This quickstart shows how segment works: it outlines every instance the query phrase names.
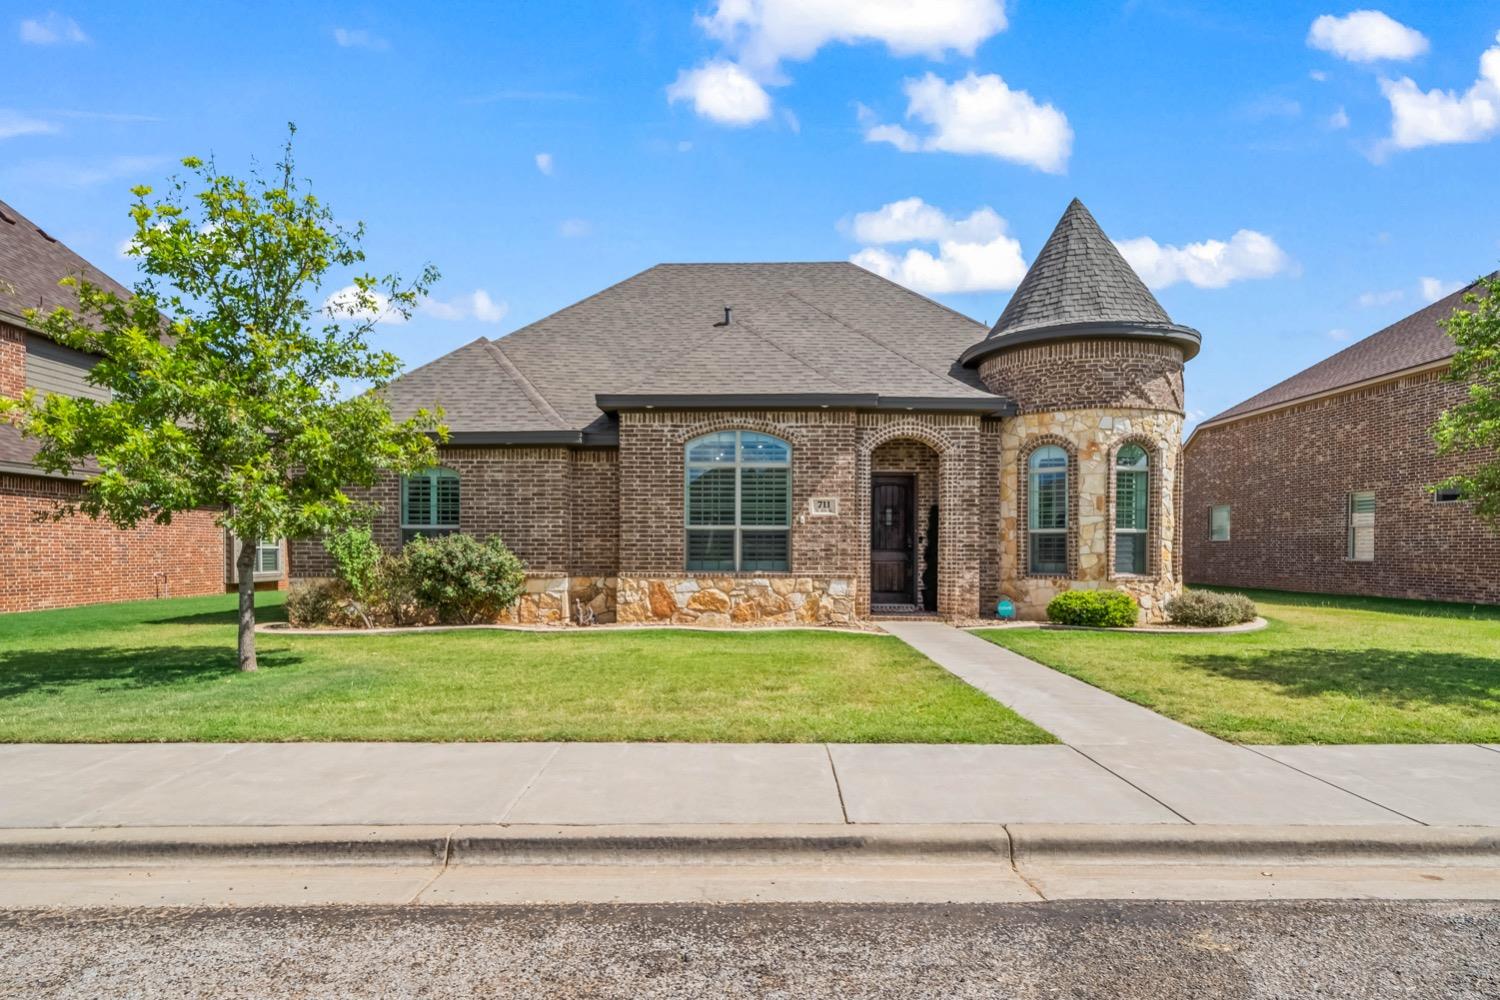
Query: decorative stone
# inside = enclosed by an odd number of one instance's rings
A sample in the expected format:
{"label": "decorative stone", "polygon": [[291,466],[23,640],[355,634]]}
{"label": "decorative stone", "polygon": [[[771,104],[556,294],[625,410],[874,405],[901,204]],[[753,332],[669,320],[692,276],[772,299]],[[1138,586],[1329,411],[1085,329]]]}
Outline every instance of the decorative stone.
{"label": "decorative stone", "polygon": [[710,612],[728,612],[730,608],[730,600],[721,590],[700,590],[689,597],[687,604],[688,609]]}
{"label": "decorative stone", "polygon": [[659,581],[650,581],[649,602],[651,615],[658,619],[668,619],[673,617],[677,610],[676,602],[665,584]]}

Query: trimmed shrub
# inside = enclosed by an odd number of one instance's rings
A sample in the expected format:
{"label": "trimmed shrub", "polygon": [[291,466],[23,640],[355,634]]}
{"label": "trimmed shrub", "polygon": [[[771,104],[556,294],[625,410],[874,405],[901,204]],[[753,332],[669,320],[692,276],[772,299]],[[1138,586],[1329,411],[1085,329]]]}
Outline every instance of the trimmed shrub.
{"label": "trimmed shrub", "polygon": [[497,535],[482,541],[460,532],[432,538],[418,536],[405,546],[399,559],[401,566],[400,577],[405,581],[416,604],[432,613],[440,623],[476,624],[495,620],[501,612],[515,604],[525,589],[525,567]]}
{"label": "trimmed shrub", "polygon": [[1198,627],[1222,627],[1251,621],[1257,617],[1257,608],[1252,600],[1242,594],[1187,590],[1169,599],[1164,606],[1169,621],[1173,624]]}
{"label": "trimmed shrub", "polygon": [[1049,620],[1058,624],[1100,627],[1128,627],[1136,624],[1139,609],[1135,599],[1123,591],[1092,590],[1074,590],[1060,594],[1049,602],[1046,610]]}
{"label": "trimmed shrub", "polygon": [[288,592],[285,605],[289,624],[298,627],[314,627],[335,624],[342,618],[341,610],[348,601],[347,591],[339,581],[331,580],[294,581]]}

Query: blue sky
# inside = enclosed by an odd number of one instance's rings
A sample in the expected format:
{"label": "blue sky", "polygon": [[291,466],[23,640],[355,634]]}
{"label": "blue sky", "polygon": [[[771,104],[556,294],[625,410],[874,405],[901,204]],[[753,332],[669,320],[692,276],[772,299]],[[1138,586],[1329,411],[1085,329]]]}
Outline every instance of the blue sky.
{"label": "blue sky", "polygon": [[1211,415],[1423,305],[1429,297],[1500,263],[1500,10],[1493,2],[1387,2],[1361,12],[1324,3],[1049,2],[1038,0],[706,0],[702,3],[303,4],[36,4],[21,0],[0,27],[8,81],[0,102],[0,191],[5,199],[107,271],[129,282],[127,192],[133,182],[160,182],[184,154],[212,154],[231,171],[274,156],[288,120],[297,122],[300,170],[343,217],[365,220],[372,266],[412,274],[430,260],[444,272],[433,302],[409,323],[381,327],[381,342],[415,365],[481,335],[497,337],[659,261],[859,259],[981,320],[992,321],[1071,197],[1079,195],[1142,272],[1174,319],[1202,330],[1205,349],[1188,370],[1189,410]]}

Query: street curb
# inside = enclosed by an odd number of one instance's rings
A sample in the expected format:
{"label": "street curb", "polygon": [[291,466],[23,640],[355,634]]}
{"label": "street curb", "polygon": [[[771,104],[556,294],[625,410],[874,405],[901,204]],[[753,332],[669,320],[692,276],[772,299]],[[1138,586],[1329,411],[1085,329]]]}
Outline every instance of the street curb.
{"label": "street curb", "polygon": [[598,866],[937,863],[1005,863],[1026,866],[1433,864],[1500,867],[1500,827],[1441,828],[1417,826],[1330,827],[1154,825],[1148,826],[1012,825],[839,825],[609,826],[483,826],[74,828],[0,830],[0,868],[123,868],[220,865],[423,866],[593,865]]}

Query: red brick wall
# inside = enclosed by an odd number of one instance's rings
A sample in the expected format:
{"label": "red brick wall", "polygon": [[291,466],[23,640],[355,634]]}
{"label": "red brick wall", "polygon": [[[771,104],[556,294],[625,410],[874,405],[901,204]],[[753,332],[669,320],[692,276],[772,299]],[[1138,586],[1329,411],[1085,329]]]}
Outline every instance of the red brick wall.
{"label": "red brick wall", "polygon": [[223,533],[207,510],[176,515],[171,525],[144,524],[126,532],[80,515],[60,521],[36,521],[36,513],[51,511],[56,502],[76,499],[81,487],[73,481],[0,473],[0,611],[17,611],[157,597],[215,594],[224,591]]}
{"label": "red brick wall", "polygon": [[20,329],[0,322],[0,396],[18,397],[24,389],[26,380],[24,334]]}
{"label": "red brick wall", "polygon": [[[1426,487],[1464,468],[1462,458],[1438,459],[1428,430],[1441,412],[1464,397],[1466,387],[1439,379],[1438,373],[1424,373],[1374,387],[1199,431],[1185,453],[1185,570],[1188,583],[1500,604],[1500,536],[1477,521],[1466,503],[1436,504]],[[1347,561],[1347,504],[1350,491],[1376,492],[1375,559],[1370,562]],[[1231,540],[1209,542],[1209,506],[1231,504]]]}

